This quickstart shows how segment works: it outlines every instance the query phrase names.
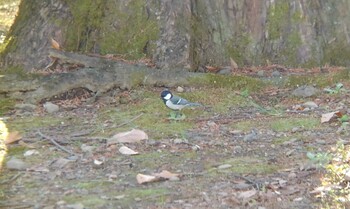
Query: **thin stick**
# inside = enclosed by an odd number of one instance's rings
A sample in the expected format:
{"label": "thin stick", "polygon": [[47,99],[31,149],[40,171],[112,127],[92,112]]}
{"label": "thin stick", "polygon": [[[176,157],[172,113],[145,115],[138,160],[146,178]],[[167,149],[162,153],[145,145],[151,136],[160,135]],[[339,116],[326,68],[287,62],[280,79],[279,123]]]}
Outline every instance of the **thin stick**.
{"label": "thin stick", "polygon": [[145,113],[142,113],[140,114],[128,121],[114,127],[114,128],[118,128],[123,126],[137,119],[143,115]]}
{"label": "thin stick", "polygon": [[15,180],[21,175],[23,174],[19,172],[20,173],[18,173],[10,178],[11,179],[5,180],[0,182],[0,184],[6,184],[11,182]]}
{"label": "thin stick", "polygon": [[51,144],[52,143],[60,149],[72,155],[76,155],[76,154],[65,148],[59,144],[52,138],[46,135],[45,135],[39,131],[36,133],[38,134],[42,137],[46,139],[50,140]]}

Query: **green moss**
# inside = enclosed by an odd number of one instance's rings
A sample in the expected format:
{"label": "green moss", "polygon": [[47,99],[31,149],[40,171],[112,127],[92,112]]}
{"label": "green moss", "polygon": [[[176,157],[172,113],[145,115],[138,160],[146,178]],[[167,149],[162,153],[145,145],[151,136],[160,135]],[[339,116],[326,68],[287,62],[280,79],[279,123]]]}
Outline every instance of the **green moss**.
{"label": "green moss", "polygon": [[[207,107],[211,107],[214,112],[219,113],[224,113],[228,111],[232,108],[237,107],[251,106],[249,101],[245,98],[235,93],[229,88],[204,88],[196,91],[178,95],[182,96],[191,101],[198,102],[202,104]],[[203,117],[210,117],[212,113],[208,112],[203,112],[203,110],[199,108],[200,109],[191,110],[194,114],[199,114]]]}
{"label": "green moss", "polygon": [[198,85],[210,87],[215,88],[225,88],[239,90],[248,90],[252,92],[255,92],[261,89],[266,86],[266,82],[265,84],[262,80],[246,76],[231,76],[223,75],[211,74],[207,74],[201,77],[191,78],[189,80],[192,85]]}
{"label": "green moss", "polygon": [[[225,48],[226,54],[228,59],[231,58],[239,65],[237,66],[242,66],[248,61],[253,58],[247,56],[248,55],[249,56],[250,52],[248,51],[249,47],[248,46],[252,43],[253,39],[251,38],[249,33],[247,33],[241,32],[243,33],[239,34],[228,40],[228,42],[226,45],[226,50]],[[244,31],[243,27],[242,26],[242,31]]]}
{"label": "green moss", "polygon": [[327,74],[323,75],[321,74],[304,76],[304,75],[299,76],[297,75],[293,75],[289,76],[287,81],[285,82],[287,87],[293,87],[310,84],[311,85],[315,85],[318,87],[324,87],[333,85],[338,82],[345,81],[349,80],[350,76],[350,71],[349,69],[345,69],[338,72],[331,74]]}
{"label": "green moss", "polygon": [[257,121],[247,120],[243,121],[237,122],[233,122],[230,126],[237,130],[248,131],[256,127],[260,127],[261,124]]}
{"label": "green moss", "polygon": [[229,164],[233,166],[227,169],[217,169],[209,168],[209,172],[213,175],[217,175],[213,172],[226,173],[247,174],[271,174],[281,168],[277,166],[269,164],[266,160],[258,159],[250,157],[239,157],[235,158],[229,159],[219,164]]}
{"label": "green moss", "polygon": [[[323,47],[324,53],[324,57],[322,61],[321,65],[330,64],[330,65],[345,66],[349,66],[350,62],[349,61],[350,47],[346,38],[347,37],[341,37],[339,38],[338,38],[333,42],[329,44],[325,44]],[[336,35],[337,34],[333,35],[336,36]]]}
{"label": "green moss", "polygon": [[289,5],[288,1],[282,0],[283,1],[278,1],[274,4],[269,7],[268,12],[268,18],[267,27],[269,34],[269,39],[272,40],[276,40],[280,38],[286,25],[289,18],[288,16],[289,14]]}
{"label": "green moss", "polygon": [[281,132],[285,131],[289,131],[293,129],[291,128],[297,127],[301,127],[308,130],[316,128],[320,125],[320,120],[317,118],[284,118],[280,119],[276,119],[271,122],[270,123],[270,127],[275,131]]}
{"label": "green moss", "polygon": [[63,122],[67,122],[67,118],[60,118],[56,116],[54,116],[48,115],[44,117],[40,116],[34,116],[22,118],[16,118],[15,120],[11,120],[7,121],[7,126],[8,124],[9,129],[15,130],[22,131],[29,129],[41,128],[44,127],[55,126],[59,125]]}
{"label": "green moss", "polygon": [[19,7],[18,11],[19,9],[22,13],[17,13],[17,15],[15,19],[16,24],[12,25],[8,34],[11,34],[11,36],[7,36],[5,40],[5,45],[1,46],[2,50],[0,50],[0,58],[4,55],[14,51],[17,47],[17,36],[19,36],[21,31],[23,27],[25,27],[28,22],[26,20],[30,19],[31,15],[35,13],[39,13],[40,11],[39,12],[40,6],[39,8],[36,4],[28,3],[24,2],[26,1],[20,1]]}
{"label": "green moss", "polygon": [[7,112],[13,109],[16,102],[15,100],[8,98],[0,98],[0,116],[3,115]]}
{"label": "green moss", "polygon": [[75,186],[72,187],[79,189],[90,189],[100,187],[106,186],[110,185],[110,182],[104,181],[90,181],[86,182],[79,182],[73,185]]}
{"label": "green moss", "polygon": [[84,205],[84,207],[92,208],[96,208],[105,204],[107,200],[102,199],[102,198],[97,195],[82,195],[84,196],[78,195],[65,195],[63,198],[63,200],[69,204],[73,204],[80,203]]}
{"label": "green moss", "polygon": [[[126,208],[131,205],[131,203],[135,202],[135,198],[140,199],[148,200],[147,202],[151,201],[153,206],[158,203],[163,203],[165,198],[169,195],[170,191],[168,189],[164,188],[148,188],[143,187],[139,188],[134,188],[128,189],[122,192],[117,193],[113,196],[118,196],[122,195],[125,197],[118,201],[118,205],[123,206],[121,207]],[[145,201],[146,205],[148,204]]]}
{"label": "green moss", "polygon": [[138,72],[135,72],[130,75],[131,77],[131,85],[134,87],[136,87],[142,84],[146,74],[144,73],[146,72],[141,72],[142,71]]}
{"label": "green moss", "polygon": [[27,148],[23,146],[9,146],[7,150],[7,155],[10,156],[18,156],[22,157],[24,152],[25,152]]}
{"label": "green moss", "polygon": [[289,34],[288,34],[285,48],[281,51],[281,56],[282,54],[285,58],[285,65],[297,66],[298,64],[298,59],[296,55],[298,52],[298,50],[302,43],[299,32],[295,31],[294,31]]}
{"label": "green moss", "polygon": [[[157,39],[159,31],[157,22],[154,17],[150,18],[146,10],[146,2],[141,0],[134,0],[130,1],[126,4],[119,2],[99,0],[80,0],[76,1],[66,1],[69,6],[73,16],[73,23],[68,26],[67,31],[67,46],[68,50],[88,52],[97,52],[101,54],[120,54],[129,59],[136,59],[145,56],[152,41]],[[115,16],[118,16],[117,22]]]}

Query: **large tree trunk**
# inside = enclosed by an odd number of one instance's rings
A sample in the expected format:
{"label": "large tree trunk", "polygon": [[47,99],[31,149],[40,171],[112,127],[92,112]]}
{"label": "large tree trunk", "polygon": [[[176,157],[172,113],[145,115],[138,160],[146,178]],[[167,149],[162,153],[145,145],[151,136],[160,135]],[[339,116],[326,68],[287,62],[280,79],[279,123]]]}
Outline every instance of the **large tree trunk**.
{"label": "large tree trunk", "polygon": [[350,0],[344,0],[238,0],[145,0],[78,0],[74,1],[62,0],[34,0],[21,2],[18,16],[7,38],[8,45],[1,57],[2,64],[9,65],[21,65],[28,69],[39,69],[49,64],[48,51],[51,46],[49,39],[53,38],[58,41],[63,49],[70,51],[76,51],[85,53],[110,54],[118,54],[130,59],[136,59],[146,56],[151,57],[159,68],[186,67],[196,71],[206,65],[222,66],[228,64],[231,57],[240,65],[261,65],[269,62],[290,66],[311,66],[328,64],[335,65],[349,65],[350,41]]}

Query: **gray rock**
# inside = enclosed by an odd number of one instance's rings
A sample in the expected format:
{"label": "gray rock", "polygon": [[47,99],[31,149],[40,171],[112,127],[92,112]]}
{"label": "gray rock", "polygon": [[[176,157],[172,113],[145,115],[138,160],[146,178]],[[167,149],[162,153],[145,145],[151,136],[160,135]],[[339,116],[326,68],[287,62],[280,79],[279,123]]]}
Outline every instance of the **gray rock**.
{"label": "gray rock", "polygon": [[265,72],[263,70],[259,70],[257,73],[257,76],[262,77],[266,76],[265,75]]}
{"label": "gray rock", "polygon": [[302,86],[296,89],[292,92],[293,95],[299,97],[309,97],[314,95],[319,92],[319,90],[312,86]]}
{"label": "gray rock", "polygon": [[350,169],[347,169],[344,173],[345,174],[344,179],[344,180],[349,181],[350,181]]}
{"label": "gray rock", "polygon": [[253,129],[250,134],[245,135],[243,141],[244,141],[248,142],[253,141],[257,139],[258,139],[258,135],[257,131]]}
{"label": "gray rock", "polygon": [[232,70],[230,66],[226,66],[228,67],[225,67],[221,69],[217,72],[217,74],[224,75],[231,75],[232,74]]}
{"label": "gray rock", "polygon": [[236,145],[233,149],[234,153],[241,153],[243,149],[242,147],[238,145],[237,147]]}
{"label": "gray rock", "polygon": [[182,139],[178,138],[177,138],[173,140],[173,143],[176,144],[180,144],[184,142]]}
{"label": "gray rock", "polygon": [[13,158],[11,158],[8,162],[7,160],[6,166],[8,169],[17,170],[24,170],[29,167],[29,165],[23,161],[19,159]]}
{"label": "gray rock", "polygon": [[184,88],[180,86],[177,87],[177,92],[181,93],[184,92]]}
{"label": "gray rock", "polygon": [[317,108],[318,106],[315,102],[311,101],[307,101],[309,102],[305,102],[303,105],[304,107],[313,108]]}
{"label": "gray rock", "polygon": [[15,107],[16,109],[20,109],[26,111],[34,111],[37,107],[36,105],[24,103],[25,104],[16,104]]}
{"label": "gray rock", "polygon": [[228,164],[224,164],[219,166],[218,165],[218,169],[226,169],[232,167],[232,165]]}
{"label": "gray rock", "polygon": [[81,203],[78,203],[74,204],[66,205],[66,208],[69,209],[84,209],[85,208],[83,204]]}
{"label": "gray rock", "polygon": [[274,77],[281,77],[281,73],[278,71],[276,70],[272,72],[271,76]]}
{"label": "gray rock", "polygon": [[43,106],[48,113],[53,113],[58,111],[59,110],[59,106],[50,102],[46,102]]}

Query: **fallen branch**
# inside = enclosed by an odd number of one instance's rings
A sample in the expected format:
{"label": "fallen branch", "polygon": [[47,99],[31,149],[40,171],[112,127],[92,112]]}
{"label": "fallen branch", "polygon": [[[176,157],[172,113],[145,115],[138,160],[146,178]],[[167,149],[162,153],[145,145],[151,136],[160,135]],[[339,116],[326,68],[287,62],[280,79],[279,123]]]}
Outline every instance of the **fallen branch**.
{"label": "fallen branch", "polygon": [[7,184],[15,180],[21,175],[23,174],[20,172],[18,173],[10,178],[11,179],[5,180],[0,182],[0,185],[5,184]]}
{"label": "fallen branch", "polygon": [[72,155],[78,155],[73,152],[65,148],[59,144],[52,138],[46,135],[45,135],[39,131],[38,130],[37,134],[46,139],[51,140],[49,141],[60,149]]}

